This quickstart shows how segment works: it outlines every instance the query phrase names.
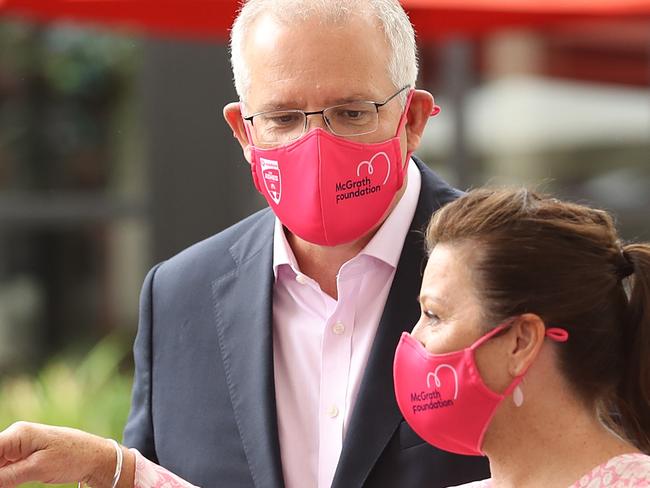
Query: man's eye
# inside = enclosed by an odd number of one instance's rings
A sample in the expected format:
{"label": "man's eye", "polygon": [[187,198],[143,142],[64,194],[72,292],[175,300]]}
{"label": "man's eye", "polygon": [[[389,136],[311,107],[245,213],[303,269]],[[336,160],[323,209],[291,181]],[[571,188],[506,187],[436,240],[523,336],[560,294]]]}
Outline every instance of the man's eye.
{"label": "man's eye", "polygon": [[356,110],[346,110],[343,114],[344,117],[348,119],[358,119],[362,117],[363,116],[363,112]]}
{"label": "man's eye", "polygon": [[344,107],[340,107],[335,110],[333,110],[327,114],[330,119],[333,123],[344,124],[352,124],[357,125],[366,124],[374,122],[376,115],[375,111],[369,111],[363,107],[353,106],[346,106]]}
{"label": "man's eye", "polygon": [[278,116],[269,117],[268,121],[275,124],[280,125],[288,125],[296,123],[300,118],[293,114],[283,114]]}
{"label": "man's eye", "polygon": [[259,116],[257,120],[258,126],[263,130],[291,128],[301,124],[302,118],[300,114],[288,112],[278,112],[276,113],[271,113]]}

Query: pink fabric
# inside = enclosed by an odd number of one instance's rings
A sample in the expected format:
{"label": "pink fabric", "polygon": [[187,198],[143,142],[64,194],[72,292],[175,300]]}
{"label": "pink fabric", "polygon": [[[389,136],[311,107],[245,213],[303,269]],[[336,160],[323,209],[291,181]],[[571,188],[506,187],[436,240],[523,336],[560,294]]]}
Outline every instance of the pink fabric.
{"label": "pink fabric", "polygon": [[574,483],[570,488],[599,488],[650,487],[650,456],[639,454],[627,454],[615,457],[597,467]]}
{"label": "pink fabric", "polygon": [[342,266],[337,278],[338,302],[325,294],[315,281],[301,274],[294,256],[286,240],[281,224],[277,220],[274,238],[274,270],[276,278],[273,300],[274,369],[280,448],[286,488],[320,487],[329,488],[337,465],[351,412],[404,242],[417,205],[421,183],[418,168],[410,160],[408,170],[408,186],[401,200],[363,251]]}
{"label": "pink fabric", "polygon": [[[596,467],[590,472],[582,477],[568,488],[645,488],[650,487],[650,456],[637,453],[617,456]],[[471,483],[460,485],[455,488],[492,488],[491,480],[488,479]]]}
{"label": "pink fabric", "polygon": [[143,456],[135,449],[129,449],[135,456],[135,471],[134,488],[197,488],[197,487],[173,474],[164,468],[150,461]]}
{"label": "pink fabric", "polygon": [[[625,454],[613,458],[606,462],[596,467],[573,484],[569,488],[645,488],[650,487],[650,456],[642,454]],[[131,449],[135,456],[136,462],[134,488],[197,488],[189,482],[185,481],[158,465],[145,458],[135,449]],[[491,480],[487,479],[457,486],[456,488],[491,488]]]}

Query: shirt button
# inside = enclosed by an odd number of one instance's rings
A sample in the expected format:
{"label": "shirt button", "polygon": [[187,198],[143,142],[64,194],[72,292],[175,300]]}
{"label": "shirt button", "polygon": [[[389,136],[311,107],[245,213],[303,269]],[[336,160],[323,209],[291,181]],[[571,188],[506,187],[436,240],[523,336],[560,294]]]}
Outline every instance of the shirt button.
{"label": "shirt button", "polygon": [[339,321],[335,323],[332,329],[334,334],[339,335],[343,334],[345,331],[345,327],[343,323]]}
{"label": "shirt button", "polygon": [[304,275],[300,273],[298,274],[297,274],[295,278],[298,283],[303,285],[307,284],[307,280],[308,278]]}
{"label": "shirt button", "polygon": [[332,405],[328,407],[327,412],[328,417],[332,419],[337,417],[339,413],[339,410],[336,405]]}

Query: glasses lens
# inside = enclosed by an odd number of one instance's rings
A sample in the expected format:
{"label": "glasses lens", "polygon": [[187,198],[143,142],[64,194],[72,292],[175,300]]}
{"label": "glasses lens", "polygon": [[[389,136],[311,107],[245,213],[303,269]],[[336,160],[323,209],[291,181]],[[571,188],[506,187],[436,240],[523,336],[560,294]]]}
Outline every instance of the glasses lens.
{"label": "glasses lens", "polygon": [[354,102],[332,107],[324,110],[324,115],[331,129],[335,134],[343,136],[349,136],[365,134],[376,130],[378,123],[378,113],[375,104],[368,102]]}
{"label": "glasses lens", "polygon": [[253,118],[253,126],[257,137],[260,142],[267,144],[279,143],[279,144],[299,138],[302,134],[305,124],[305,114],[299,111],[276,111],[257,115]]}

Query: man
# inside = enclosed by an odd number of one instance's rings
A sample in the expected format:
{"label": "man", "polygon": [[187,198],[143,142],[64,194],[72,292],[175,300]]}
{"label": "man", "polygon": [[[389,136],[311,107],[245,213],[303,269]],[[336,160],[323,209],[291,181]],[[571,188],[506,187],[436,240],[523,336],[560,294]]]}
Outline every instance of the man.
{"label": "man", "polygon": [[432,212],[458,195],[410,154],[416,149],[435,102],[428,92],[413,89],[417,74],[414,32],[397,0],[251,0],[244,5],[232,30],[232,64],[240,102],[227,105],[223,113],[251,166],[253,181],[271,207],[192,247],[151,270],[142,291],[140,324],[135,346],[136,371],[132,408],[125,431],[125,443],[194,484],[206,487],[338,487],[447,486],[487,476],[485,461],[446,454],[427,445],[404,422],[393,395],[392,358],[402,330],[409,330],[418,318],[417,298],[424,250],[421,233]]}

